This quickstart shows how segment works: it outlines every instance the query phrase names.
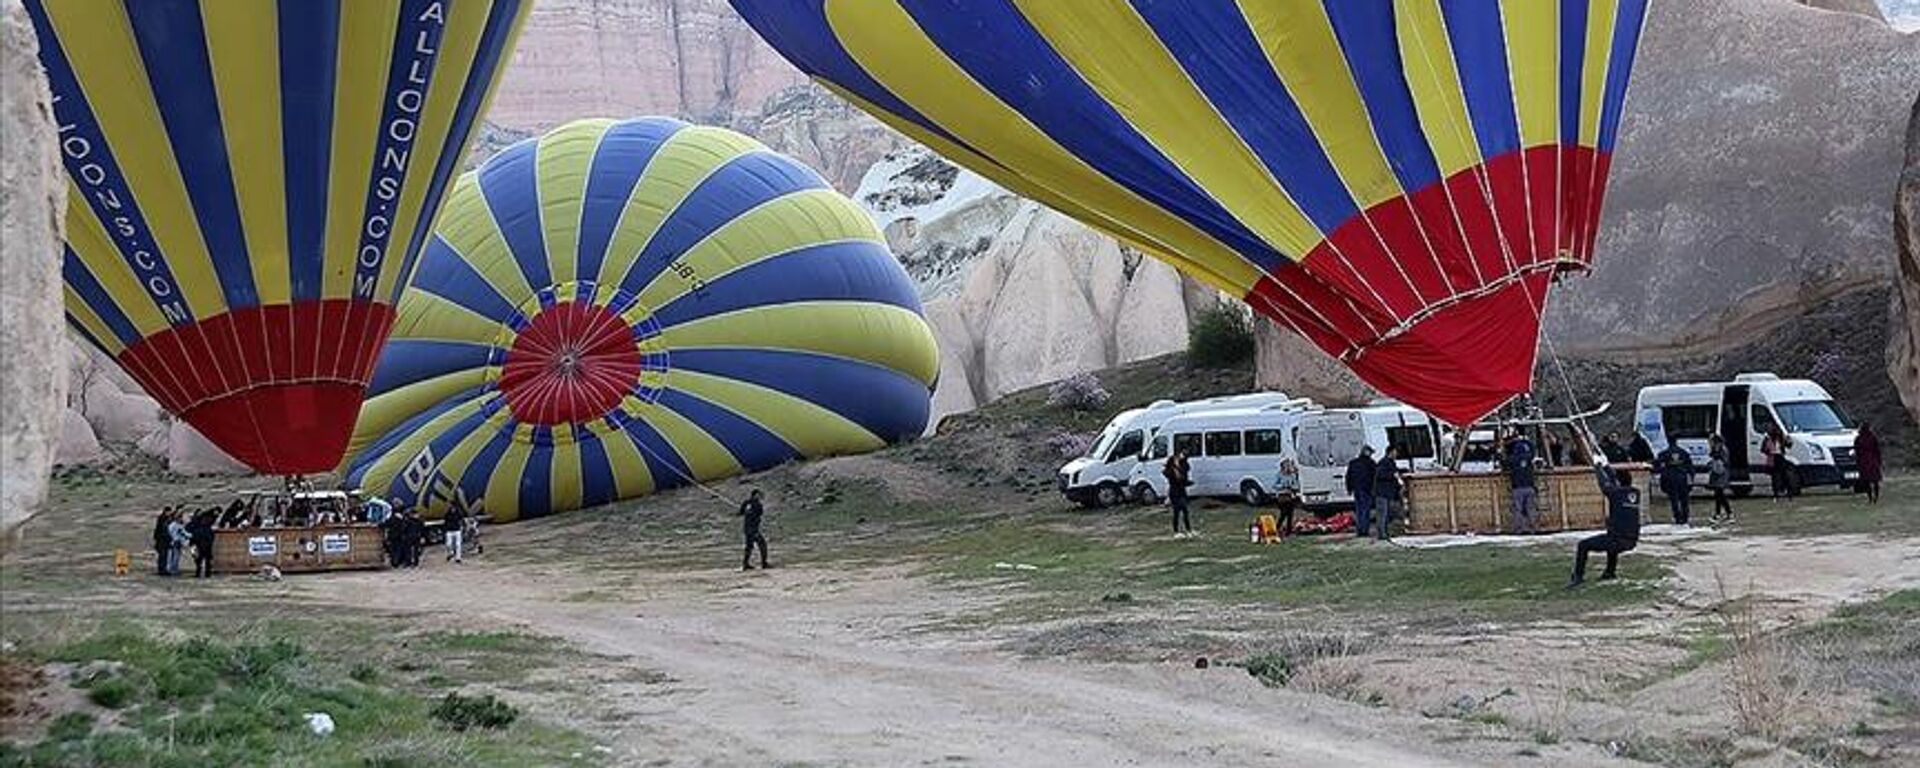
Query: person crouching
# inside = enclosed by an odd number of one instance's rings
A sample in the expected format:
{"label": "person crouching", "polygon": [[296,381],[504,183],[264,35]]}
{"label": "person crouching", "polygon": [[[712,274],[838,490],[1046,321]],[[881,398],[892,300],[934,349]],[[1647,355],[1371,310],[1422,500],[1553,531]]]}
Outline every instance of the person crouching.
{"label": "person crouching", "polygon": [[1597,465],[1595,470],[1600,489],[1607,499],[1608,509],[1605,533],[1581,539],[1577,546],[1574,568],[1568,589],[1583,585],[1588,556],[1594,552],[1604,552],[1607,556],[1606,567],[1599,579],[1608,580],[1615,578],[1619,555],[1636,548],[1640,530],[1640,502],[1638,490],[1634,487],[1631,474],[1625,470],[1615,470],[1605,465]]}

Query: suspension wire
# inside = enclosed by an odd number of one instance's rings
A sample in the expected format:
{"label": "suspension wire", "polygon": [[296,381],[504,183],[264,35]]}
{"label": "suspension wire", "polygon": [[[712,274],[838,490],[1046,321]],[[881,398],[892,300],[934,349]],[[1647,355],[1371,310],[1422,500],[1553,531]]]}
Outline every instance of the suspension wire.
{"label": "suspension wire", "polygon": [[632,443],[646,454],[654,459],[657,464],[665,467],[675,475],[693,486],[733,507],[738,507],[741,503],[684,472],[654,451],[643,442],[635,439]]}

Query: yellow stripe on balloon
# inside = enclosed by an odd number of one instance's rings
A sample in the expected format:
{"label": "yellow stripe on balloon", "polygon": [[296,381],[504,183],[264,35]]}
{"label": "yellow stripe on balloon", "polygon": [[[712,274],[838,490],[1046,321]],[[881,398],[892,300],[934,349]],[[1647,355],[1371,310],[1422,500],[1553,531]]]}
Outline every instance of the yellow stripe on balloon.
{"label": "yellow stripe on balloon", "polygon": [[385,88],[400,14],[400,0],[355,0],[341,3],[329,167],[329,186],[322,288],[323,299],[351,298],[369,182],[376,160],[374,156],[386,94]]}
{"label": "yellow stripe on balloon", "polygon": [[482,385],[498,368],[481,367],[462,370],[423,380],[383,393],[364,402],[346,453],[350,456],[356,454],[379,439],[384,434],[425,409],[422,404],[440,403],[458,394]]}
{"label": "yellow stripe on balloon", "polygon": [[1329,17],[1321,4],[1300,2],[1261,2],[1241,0],[1240,10],[1265,53],[1268,62],[1302,112],[1324,152],[1360,208],[1365,209],[1405,194],[1388,164],[1373,128],[1373,124]]}
{"label": "yellow stripe on balloon", "polygon": [[[438,472],[457,487],[481,449],[487,445],[503,430],[508,429],[509,413],[506,408],[501,408],[439,457]],[[447,504],[445,499],[437,499],[428,512],[422,513],[437,517],[443,513]],[[490,503],[484,497],[467,499],[468,503],[480,502],[483,512],[489,511]],[[369,471],[367,486],[386,486],[387,482],[375,482],[376,476]],[[498,395],[489,395],[478,399],[483,404]]]}
{"label": "yellow stripe on balloon", "polygon": [[[761,306],[702,318],[666,329],[659,338],[668,348],[678,350],[705,348],[782,349],[834,356],[889,368],[933,386],[938,374],[938,350],[928,325],[917,313],[895,306],[870,302],[820,301]],[[882,338],[891,342],[883,347],[877,343]]]}
{"label": "yellow stripe on balloon", "polygon": [[[685,251],[677,259],[704,283],[712,284],[737,269],[807,247],[841,241],[882,242],[873,220],[834,189],[809,189],[783,195],[754,207],[724,224]],[[654,276],[637,294],[641,305],[660,308],[696,288],[690,280],[670,268]]]}
{"label": "yellow stripe on balloon", "polygon": [[244,3],[216,2],[200,4],[225,142],[254,283],[261,305],[285,304],[291,300],[290,262],[286,232],[287,220],[277,17]]}
{"label": "yellow stripe on balloon", "polygon": [[1610,66],[1618,14],[1618,0],[1592,0],[1588,12],[1588,24],[1583,65],[1579,141],[1580,146],[1598,148],[1599,135],[1606,83]]}
{"label": "yellow stripe on balloon", "polygon": [[600,142],[613,121],[604,119],[578,122],[539,138],[535,159],[540,214],[549,272],[555,284],[575,282],[578,262],[578,241],[592,160]]}
{"label": "yellow stripe on balloon", "polygon": [[1501,4],[1507,46],[1508,64],[1523,148],[1556,144],[1559,140],[1559,2],[1509,2]]}
{"label": "yellow stripe on balloon", "polygon": [[573,424],[555,424],[553,428],[553,441],[549,482],[549,510],[571,510],[581,507],[584,492],[584,477],[581,451],[576,439]]}
{"label": "yellow stripe on balloon", "polygon": [[226,311],[225,299],[162,120],[124,5],[116,0],[60,0],[43,6],[128,185],[149,227],[162,260],[167,264],[193,318],[204,319]]}
{"label": "yellow stripe on balloon", "polygon": [[[495,2],[462,2],[446,5],[446,24],[437,50],[436,63],[427,96],[419,116],[418,135],[412,147],[405,184],[401,192],[392,235],[380,270],[375,296],[381,299],[391,295],[396,282],[407,277],[399,273],[406,266],[405,249],[422,226],[432,226],[434,211],[421,211],[432,181],[433,171],[441,162],[444,148],[462,152],[468,145],[466,136],[459,137],[459,143],[448,142],[460,99],[477,59],[480,42]],[[523,3],[522,14],[530,3]]]}
{"label": "yellow stripe on balloon", "polygon": [[488,477],[488,482],[483,496],[486,509],[494,522],[506,522],[520,518],[519,493],[522,475],[526,472],[532,448],[531,442],[532,426],[527,424],[519,424],[514,427],[514,434]]}
{"label": "yellow stripe on balloon", "polygon": [[66,310],[72,320],[77,323],[103,345],[109,355],[117,356],[126,349],[111,329],[80,296],[69,283],[62,285]]}
{"label": "yellow stripe on balloon", "polygon": [[[1291,259],[1302,259],[1324,236],[1185,73],[1148,24],[1123,0],[1084,0],[1067,4],[1053,0],[1014,0],[1024,16],[1083,80],[1113,106],[1143,137],[1250,230]],[[1334,58],[1316,63],[1325,70],[1342,61],[1336,48]],[[1370,128],[1362,111],[1360,125],[1370,137]]]}
{"label": "yellow stripe on balloon", "polygon": [[464,189],[478,185],[477,175],[471,172],[462,175],[449,195],[451,201],[440,214],[435,236],[457,253],[478,275],[511,304],[518,306],[532,298],[535,291],[517,262],[489,206],[480,191]]}
{"label": "yellow stripe on balloon", "polygon": [[596,279],[598,283],[618,285],[633,267],[638,257],[664,221],[699,184],[727,162],[763,147],[760,143],[742,135],[723,129],[695,126],[678,130],[656,150],[626,202]]}
{"label": "yellow stripe on balloon", "polygon": [[885,446],[884,441],[856,423],[817,404],[771,389],[732,379],[686,370],[675,370],[668,373],[667,380],[672,388],[727,409],[776,435],[803,455],[818,457],[877,450]]}
{"label": "yellow stripe on balloon", "polygon": [[[1105,210],[1107,222],[1128,222],[1133,231],[1166,233],[1156,240],[1159,252],[1188,255],[1187,263],[1214,263],[1217,282],[1243,292],[1253,286],[1262,274],[1258,267],[1204,232],[1116,184],[1073,155],[974,81],[965,71],[953,63],[896,3],[827,0],[825,10],[838,40],[869,75],[944,130],[973,147],[992,147],[991,161],[1003,168],[1021,168],[1022,184],[1006,184],[1007,173],[982,173],[1016,191],[1052,205],[1070,196],[1087,202],[1062,208],[1069,211]],[[929,132],[893,118],[889,124],[938,149],[951,142],[929,141]]]}
{"label": "yellow stripe on balloon", "polygon": [[1443,177],[1450,177],[1482,162],[1468,113],[1444,18],[1438,3],[1428,0],[1395,0],[1397,37],[1408,84],[1412,92],[1422,128],[1436,155]]}
{"label": "yellow stripe on balloon", "polygon": [[[606,453],[608,464],[613,470],[617,498],[629,498],[653,492],[657,484],[632,433],[627,431],[597,433]],[[629,397],[622,408],[630,411],[643,407],[637,398]]]}
{"label": "yellow stripe on balloon", "polygon": [[[169,322],[161,307],[155,304],[89,205],[85,204],[82,191],[68,176],[66,238],[72,250],[100,284],[105,298],[116,305],[143,338],[169,327]],[[78,305],[69,301],[68,309]]]}
{"label": "yellow stripe on balloon", "polygon": [[[380,455],[367,469],[365,476],[369,478],[392,478],[398,476],[429,442],[447,428],[478,411],[491,396],[477,398],[461,403],[431,419]],[[362,437],[356,429],[355,441]]]}
{"label": "yellow stripe on balloon", "polygon": [[423,339],[457,341],[485,341],[503,334],[503,329],[498,321],[487,318],[465,307],[425,291],[411,290],[404,294],[396,313],[397,320],[389,339]]}
{"label": "yellow stripe on balloon", "polygon": [[730,476],[744,471],[741,464],[718,440],[689,420],[664,406],[654,405],[644,411],[643,420],[660,434],[663,439],[680,455],[693,478],[713,478]]}

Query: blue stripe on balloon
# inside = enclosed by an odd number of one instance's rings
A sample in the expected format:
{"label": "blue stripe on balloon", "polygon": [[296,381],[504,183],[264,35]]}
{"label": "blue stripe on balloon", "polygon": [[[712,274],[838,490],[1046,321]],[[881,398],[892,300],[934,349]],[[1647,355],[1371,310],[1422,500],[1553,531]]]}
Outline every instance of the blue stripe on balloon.
{"label": "blue stripe on balloon", "polygon": [[[84,201],[107,230],[111,242],[157,309],[176,327],[195,322],[195,317],[182,298],[183,292],[158,245],[79,82],[76,74],[47,16],[42,0],[27,0],[26,5],[40,44],[40,56],[54,98],[53,111],[62,141],[62,158],[70,179],[78,188]],[[134,258],[135,253],[151,254],[145,258]]]}
{"label": "blue stripe on balloon", "polygon": [[617,486],[610,459],[600,436],[592,431],[582,428],[576,430],[580,457],[582,490],[581,507],[588,508],[608,503],[617,497]]}
{"label": "blue stripe on balloon", "polygon": [[1579,141],[1586,34],[1589,23],[1589,0],[1560,0],[1560,89],[1560,142],[1569,147],[1578,145]]}
{"label": "blue stripe on balloon", "polygon": [[[444,461],[451,450],[488,419],[490,411],[484,408],[479,408],[436,434],[427,442],[425,449],[430,451],[436,463]],[[361,486],[364,481],[365,472],[387,452],[367,450],[360,453],[350,469],[347,479],[348,486]],[[403,470],[393,473],[394,481],[390,490],[397,497],[409,504],[418,503],[418,494],[413,490],[406,488],[403,480],[407,473]],[[403,467],[412,464],[413,457],[404,457]],[[432,478],[421,490],[431,487]],[[450,483],[454,478],[447,478]]]}
{"label": "blue stripe on balloon", "polygon": [[328,208],[335,83],[341,0],[279,0],[278,32],[279,40],[282,134],[289,273],[293,301],[317,300],[322,296],[326,250],[325,237]]}
{"label": "blue stripe on balloon", "polygon": [[497,472],[502,459],[513,441],[513,428],[510,424],[495,430],[484,445],[475,453],[462,475],[457,481],[457,485],[470,501],[480,501],[484,508],[487,502],[485,498],[493,475]]}
{"label": "blue stripe on balloon", "polygon": [[672,367],[733,379],[778,391],[816,404],[850,420],[882,439],[891,442],[920,435],[928,422],[930,403],[926,384],[914,378],[885,367],[850,359],[803,352],[768,349],[693,349],[675,349],[672,354]]}
{"label": "blue stripe on balloon", "polygon": [[140,341],[141,336],[138,329],[128,318],[80,257],[70,246],[64,246],[63,251],[62,271],[65,283],[79,295],[83,303],[104,322],[123,346],[130,346]]}
{"label": "blue stripe on balloon", "polygon": [[517,498],[519,519],[529,519],[546,516],[552,511],[551,479],[554,468],[556,454],[549,431],[544,440],[536,438],[527,448],[527,461],[521,472]]}
{"label": "blue stripe on balloon", "polygon": [[1441,3],[1455,62],[1458,68],[1467,107],[1482,157],[1489,160],[1520,148],[1519,135],[1500,4],[1487,2]]}
{"label": "blue stripe on balloon", "polygon": [[479,168],[476,186],[500,231],[512,257],[531,287],[537,290],[552,284],[544,238],[537,171],[538,139],[529,139],[511,145]]}
{"label": "blue stripe on balloon", "polygon": [[1644,0],[1620,0],[1617,9],[1616,20],[1602,107],[1598,146],[1601,152],[1611,152],[1617,141],[1626,94],[1648,3]]}
{"label": "blue stripe on balloon", "polygon": [[172,152],[229,311],[259,305],[259,301],[240,214],[205,33],[198,0],[142,0],[125,4],[129,21]]}
{"label": "blue stripe on balloon", "polygon": [[756,423],[732,411],[697,397],[669,389],[662,394],[659,404],[684,417],[719,442],[746,471],[757,471],[773,467],[800,456],[799,452],[783,439]]}
{"label": "blue stripe on balloon", "polygon": [[381,455],[387,453],[425,426],[428,422],[467,401],[485,393],[485,387],[481,386],[468,389],[434,404],[430,407],[410,417],[397,426],[387,431],[376,441],[357,454],[366,461],[371,462]]}
{"label": "blue stripe on balloon", "polygon": [[1301,110],[1270,66],[1247,64],[1266,61],[1265,53],[1236,6],[1230,3],[1181,3],[1134,0],[1135,7],[1195,84],[1281,184],[1293,200],[1323,233],[1329,233],[1359,212],[1352,195],[1326,155],[1322,145]]}
{"label": "blue stripe on balloon", "polygon": [[605,132],[596,148],[589,168],[579,231],[576,275],[583,280],[591,280],[598,274],[632,191],[643,175],[652,157],[665,142],[688,124],[668,118],[644,118],[616,123]]}
{"label": "blue stripe on balloon", "polygon": [[[439,70],[439,53],[445,28],[443,0],[400,0],[399,20],[391,46],[391,57],[381,100],[383,108],[378,124],[369,127],[375,134],[371,166],[368,170],[367,191],[354,229],[359,233],[353,264],[352,298],[359,301],[376,300],[374,295],[385,259],[393,255],[390,248],[392,233],[399,215],[399,193],[410,170],[404,159],[412,155],[419,135],[425,100],[434,73]],[[379,252],[379,259],[359,258],[358,253]],[[416,94],[414,99],[405,98],[408,93]],[[473,99],[477,94],[462,94]]]}
{"label": "blue stripe on balloon", "polygon": [[1420,122],[1412,93],[1405,77],[1404,63],[1398,44],[1391,0],[1323,0],[1324,6],[1367,109],[1373,130],[1403,191],[1410,194],[1441,181],[1441,171]]}
{"label": "blue stripe on balloon", "polygon": [[660,433],[643,420],[636,419],[625,423],[622,434],[626,435],[638,449],[650,472],[656,491],[685,485],[692,474],[684,459]]}
{"label": "blue stripe on balloon", "polygon": [[475,342],[429,339],[398,338],[389,340],[383,351],[366,394],[371,397],[450,373],[487,367],[493,349],[492,345]]}
{"label": "blue stripe on balloon", "polygon": [[789,158],[767,150],[757,150],[729,160],[703,180],[667,217],[639,255],[620,284],[621,289],[637,294],[674,261],[705,237],[747,211],[785,195],[805,190],[831,188],[813,170]]}
{"label": "blue stripe on balloon", "polygon": [[866,239],[813,245],[768,258],[729,272],[707,284],[706,292],[686,293],[661,307],[652,315],[664,329],[690,321],[743,309],[804,301],[865,301],[888,304],[919,313],[923,310],[912,283],[903,276],[898,261],[884,245]]}
{"label": "blue stripe on balloon", "polygon": [[1117,184],[1204,231],[1267,272],[1277,270],[1286,259],[1240,221],[1134,129],[1132,125],[1079,76],[1008,0],[899,0],[925,34],[980,85],[1022,115],[1060,145]]}
{"label": "blue stripe on balloon", "polygon": [[447,300],[489,319],[504,322],[516,314],[516,306],[505,298],[456,251],[441,237],[435,236],[424,249],[430,253],[413,278],[412,287]]}
{"label": "blue stripe on balloon", "polygon": [[454,113],[452,122],[428,188],[420,225],[416,226],[388,301],[395,305],[409,284],[414,266],[432,229],[429,225],[450,180],[466,159],[466,149],[488,89],[492,84],[508,48],[507,43],[525,0],[493,0],[491,12],[480,37],[476,58],[461,89],[461,98]]}

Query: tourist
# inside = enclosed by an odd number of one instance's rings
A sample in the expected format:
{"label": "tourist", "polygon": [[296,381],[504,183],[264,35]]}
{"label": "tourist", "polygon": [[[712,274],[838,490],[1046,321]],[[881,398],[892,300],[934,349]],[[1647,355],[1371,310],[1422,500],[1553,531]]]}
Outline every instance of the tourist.
{"label": "tourist", "polygon": [[383,535],[383,544],[390,566],[395,568],[404,567],[405,563],[405,547],[404,542],[405,522],[403,514],[392,514],[380,525]]}
{"label": "tourist", "polygon": [[173,514],[173,506],[165,507],[156,515],[151,535],[151,542],[156,555],[156,563],[157,575],[164,576],[170,575],[168,568],[168,553],[171,548],[172,539],[168,527]]}
{"label": "tourist", "polygon": [[1281,460],[1275,481],[1274,492],[1278,507],[1279,537],[1286,538],[1292,533],[1295,513],[1300,501],[1300,479],[1297,463],[1293,456],[1287,455]]}
{"label": "tourist", "polygon": [[404,515],[402,544],[405,560],[405,567],[411,568],[418,567],[425,543],[426,531],[425,523],[416,510],[409,509]]}
{"label": "tourist", "polygon": [[745,571],[753,569],[751,558],[757,545],[760,556],[760,568],[766,569],[771,567],[768,561],[768,544],[763,532],[762,523],[765,510],[762,498],[762,492],[758,489],[753,489],[746,501],[742,503],[736,515],[742,518],[744,546],[741,569]]}
{"label": "tourist", "polygon": [[1352,495],[1354,502],[1354,532],[1357,537],[1363,537],[1369,534],[1374,500],[1372,492],[1372,485],[1376,467],[1372,445],[1362,445],[1359,454],[1347,464],[1344,477],[1345,488]]}
{"label": "tourist", "polygon": [[1375,504],[1375,514],[1376,540],[1385,541],[1390,540],[1390,527],[1394,518],[1398,515],[1402,498],[1401,468],[1398,463],[1402,449],[1396,444],[1388,447],[1383,457],[1376,465],[1373,481],[1373,493]]}
{"label": "tourist", "polygon": [[1629,459],[1629,455],[1625,448],[1620,445],[1617,433],[1609,433],[1601,440],[1600,449],[1608,464],[1626,463]]}
{"label": "tourist", "polygon": [[1854,450],[1859,480],[1859,486],[1867,494],[1869,503],[1876,504],[1880,501],[1880,488],[1883,478],[1883,459],[1879,441],[1870,424],[1862,422],[1854,442]]}
{"label": "tourist", "polygon": [[1656,458],[1655,465],[1662,491],[1668,500],[1674,524],[1682,526],[1690,525],[1690,502],[1691,486],[1694,469],[1691,455],[1674,441],[1669,441],[1667,447]]}
{"label": "tourist", "polygon": [[196,516],[186,528],[194,551],[195,578],[206,578],[211,576],[214,556],[215,528],[221,514],[220,508],[214,506]]}
{"label": "tourist", "polygon": [[1177,450],[1168,458],[1162,471],[1168,485],[1167,500],[1172,513],[1174,534],[1176,538],[1184,538],[1192,535],[1187,489],[1191,485],[1190,465],[1185,450]]}
{"label": "tourist", "polygon": [[1734,520],[1734,514],[1728,495],[1731,477],[1728,453],[1724,439],[1716,434],[1709,439],[1708,485],[1714,495],[1714,508],[1710,521],[1713,525],[1731,524]]}
{"label": "tourist", "polygon": [[391,503],[378,495],[370,497],[365,504],[365,513],[367,522],[376,525],[384,525],[393,513],[393,507]]}
{"label": "tourist", "polygon": [[1651,464],[1656,461],[1656,455],[1650,443],[1644,435],[1636,431],[1628,449],[1628,458],[1632,463]]}
{"label": "tourist", "polygon": [[1768,470],[1772,499],[1776,501],[1784,497],[1792,495],[1791,482],[1792,467],[1787,459],[1787,451],[1792,447],[1791,439],[1784,434],[1776,424],[1769,427],[1766,435],[1762,442],[1761,451]]}
{"label": "tourist", "polygon": [[1555,435],[1548,431],[1546,435],[1546,456],[1550,467],[1558,467],[1567,465],[1566,445]]}
{"label": "tourist", "polygon": [[1608,509],[1605,532],[1581,540],[1576,547],[1576,560],[1568,588],[1582,586],[1589,554],[1603,551],[1607,556],[1606,567],[1599,579],[1608,580],[1615,578],[1619,555],[1636,548],[1640,529],[1638,490],[1634,488],[1631,475],[1625,470],[1615,470],[1605,465],[1597,465],[1594,470],[1601,490],[1607,499]]}
{"label": "tourist", "polygon": [[1510,531],[1515,534],[1537,533],[1539,515],[1535,471],[1535,450],[1532,442],[1524,433],[1515,431],[1505,442],[1502,454],[1502,464],[1509,479],[1511,499],[1511,516]]}
{"label": "tourist", "polygon": [[447,561],[457,563],[463,563],[464,550],[463,546],[467,514],[460,505],[456,504],[450,507],[441,520]]}
{"label": "tourist", "polygon": [[169,546],[167,552],[167,575],[179,576],[183,550],[191,541],[184,521],[185,509],[175,509],[168,519],[167,532]]}

